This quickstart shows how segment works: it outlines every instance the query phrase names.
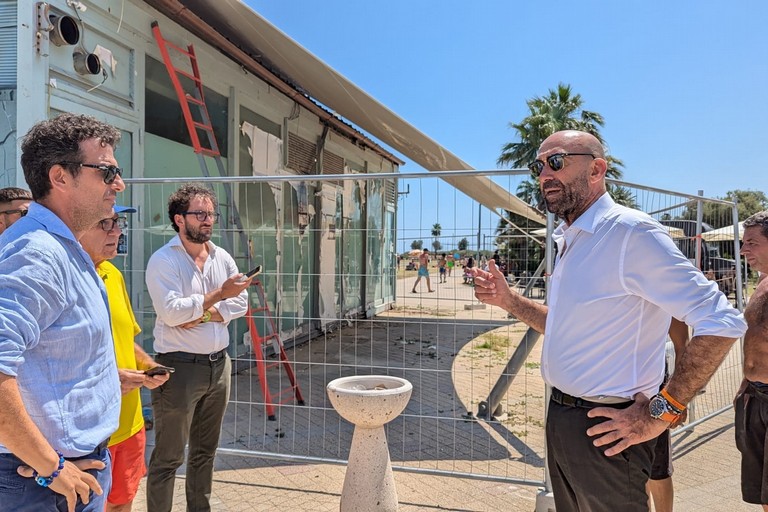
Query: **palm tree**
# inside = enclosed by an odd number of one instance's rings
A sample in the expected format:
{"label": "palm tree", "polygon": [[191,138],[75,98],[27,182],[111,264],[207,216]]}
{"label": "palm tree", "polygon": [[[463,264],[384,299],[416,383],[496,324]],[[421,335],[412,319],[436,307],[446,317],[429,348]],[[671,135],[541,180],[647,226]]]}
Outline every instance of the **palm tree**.
{"label": "palm tree", "polygon": [[608,185],[607,188],[612,198],[618,203],[628,207],[637,209],[639,206],[636,200],[636,197],[630,189],[616,185]]}
{"label": "palm tree", "polygon": [[[441,234],[441,226],[439,223],[435,223],[432,228],[431,233],[431,235],[434,237],[433,248]],[[434,250],[438,250],[440,249],[436,249]]]}
{"label": "palm tree", "polygon": [[529,180],[525,179],[519,184],[516,190],[516,195],[521,199],[527,203],[538,207],[541,202],[541,196],[540,189],[537,182],[533,180]]}
{"label": "palm tree", "polygon": [[[604,124],[604,118],[598,113],[583,109],[583,101],[581,95],[572,93],[571,85],[559,83],[555,90],[550,89],[545,97],[535,97],[527,101],[529,115],[519,123],[510,123],[509,126],[516,131],[520,141],[505,143],[496,165],[518,168],[526,166],[535,159],[539,146],[549,136],[558,131],[565,130],[579,130],[588,132],[604,143],[599,131]],[[533,177],[529,180],[525,180],[518,186],[517,195],[530,204],[541,209],[541,198],[537,179]],[[621,169],[624,165],[622,161],[610,155],[605,155],[608,163],[607,177],[617,179],[623,176]]]}

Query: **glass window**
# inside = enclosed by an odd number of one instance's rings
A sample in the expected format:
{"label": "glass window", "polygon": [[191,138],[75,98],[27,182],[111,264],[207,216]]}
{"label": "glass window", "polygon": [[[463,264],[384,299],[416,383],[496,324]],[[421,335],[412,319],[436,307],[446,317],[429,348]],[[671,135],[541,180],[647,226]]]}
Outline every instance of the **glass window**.
{"label": "glass window", "polygon": [[[167,70],[162,62],[146,56],[145,121],[146,132],[190,146],[192,145],[187,126],[185,122],[180,104]],[[226,156],[228,140],[228,98],[204,86],[205,101],[214,131],[215,136],[222,155]],[[185,76],[179,75],[180,82],[185,92],[192,94],[195,90],[194,82]],[[194,121],[202,122],[199,108],[194,105],[190,104],[190,108]],[[198,135],[201,139],[201,147],[211,147],[208,142],[206,132],[198,130]]]}

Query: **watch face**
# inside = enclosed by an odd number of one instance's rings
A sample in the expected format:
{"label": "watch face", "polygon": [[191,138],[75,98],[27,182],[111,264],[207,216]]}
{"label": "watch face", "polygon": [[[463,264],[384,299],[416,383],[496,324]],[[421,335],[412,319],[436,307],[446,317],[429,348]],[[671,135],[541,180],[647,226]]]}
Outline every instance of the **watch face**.
{"label": "watch face", "polygon": [[657,395],[652,398],[649,404],[649,410],[650,414],[653,418],[660,419],[663,414],[668,411],[666,402],[663,397]]}

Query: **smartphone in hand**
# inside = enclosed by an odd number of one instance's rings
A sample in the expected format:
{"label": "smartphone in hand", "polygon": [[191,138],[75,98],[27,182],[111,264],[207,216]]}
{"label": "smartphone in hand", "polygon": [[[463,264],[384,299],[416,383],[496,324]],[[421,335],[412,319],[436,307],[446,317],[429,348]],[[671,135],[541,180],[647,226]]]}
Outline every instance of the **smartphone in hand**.
{"label": "smartphone in hand", "polygon": [[152,376],[169,374],[175,372],[175,368],[159,365],[144,371],[147,376]]}
{"label": "smartphone in hand", "polygon": [[239,281],[243,282],[254,276],[258,275],[262,270],[262,265],[258,265],[243,275]]}

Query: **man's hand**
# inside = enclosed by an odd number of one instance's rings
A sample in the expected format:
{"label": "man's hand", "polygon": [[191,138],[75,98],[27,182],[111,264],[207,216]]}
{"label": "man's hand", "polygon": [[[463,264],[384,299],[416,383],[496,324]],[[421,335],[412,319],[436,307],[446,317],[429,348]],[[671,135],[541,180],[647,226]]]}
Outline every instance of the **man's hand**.
{"label": "man's hand", "polygon": [[118,369],[118,373],[121,387],[121,394],[125,394],[144,385],[148,377],[141,371],[128,369]]}
{"label": "man's hand", "polygon": [[[64,467],[59,474],[53,481],[49,487],[53,491],[65,496],[67,501],[68,512],[74,512],[79,497],[83,504],[88,504],[90,491],[93,490],[97,495],[101,495],[103,491],[95,477],[85,471],[91,469],[101,470],[105,468],[105,464],[99,460],[87,459],[83,459],[75,461],[65,461]],[[32,478],[33,474],[33,469],[28,466],[18,466],[17,473],[23,477]]]}
{"label": "man's hand", "polygon": [[587,414],[589,418],[604,417],[609,419],[587,430],[587,435],[592,436],[602,435],[594,440],[593,444],[598,447],[610,444],[617,443],[604,452],[606,456],[612,456],[620,453],[628,447],[656,438],[669,427],[669,423],[662,420],[651,418],[648,406],[650,400],[641,393],[635,394],[635,403],[624,409],[619,409],[608,407],[600,407],[592,409]]}
{"label": "man's hand", "polygon": [[221,286],[221,300],[236,297],[251,284],[253,277],[241,281],[245,274],[236,274],[225,281]]}
{"label": "man's hand", "polygon": [[485,271],[478,268],[472,268],[470,271],[474,277],[475,291],[475,295],[478,300],[484,303],[497,306],[506,309],[509,305],[512,293],[504,276],[498,268],[494,260],[488,260],[489,271]]}
{"label": "man's hand", "polygon": [[149,389],[154,389],[162,385],[169,380],[171,374],[167,373],[163,373],[165,374],[161,374],[150,376],[145,375],[145,379],[144,386]]}
{"label": "man's hand", "polygon": [[[206,310],[212,314],[207,322],[224,322],[224,319],[216,307],[211,307]],[[202,323],[202,316],[198,318],[186,323],[182,324],[178,326],[179,328],[188,329],[195,327]]]}
{"label": "man's hand", "polygon": [[202,323],[202,317],[200,317],[189,322],[182,324],[178,325],[179,328],[186,329],[190,329]]}

